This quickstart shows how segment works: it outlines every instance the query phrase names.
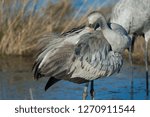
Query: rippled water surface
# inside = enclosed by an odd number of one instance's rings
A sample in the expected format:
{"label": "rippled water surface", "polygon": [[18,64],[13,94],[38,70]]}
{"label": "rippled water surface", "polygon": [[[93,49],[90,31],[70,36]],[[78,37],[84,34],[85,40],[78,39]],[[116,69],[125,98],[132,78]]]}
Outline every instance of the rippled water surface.
{"label": "rippled water surface", "polygon": [[[41,79],[37,81],[36,82],[33,78],[32,69],[33,60],[31,58],[13,57],[1,57],[0,60],[0,99],[13,99],[17,100],[19,99],[23,100],[30,99],[36,99],[44,100],[42,99],[50,100],[55,100],[59,99],[66,100],[70,99],[73,100],[77,100],[82,99],[82,93],[84,85],[85,84],[77,84],[65,81],[61,81],[52,86],[48,91],[44,92],[44,87],[48,79]],[[144,66],[135,66],[134,64],[134,70],[133,77],[134,79],[133,86],[131,86],[131,69],[128,63],[124,63],[124,65],[122,69],[119,74],[115,74],[112,76],[107,78],[103,78],[95,81],[95,99],[102,100],[106,99],[107,100],[127,100],[134,99],[139,100],[150,99],[150,96],[146,96],[145,87],[145,77]],[[88,99],[90,99],[90,95],[89,94]]]}

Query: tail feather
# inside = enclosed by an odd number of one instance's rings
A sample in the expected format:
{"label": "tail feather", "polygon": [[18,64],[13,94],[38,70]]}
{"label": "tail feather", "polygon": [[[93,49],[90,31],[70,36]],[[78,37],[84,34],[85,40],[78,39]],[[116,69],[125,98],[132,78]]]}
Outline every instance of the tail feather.
{"label": "tail feather", "polygon": [[40,72],[39,66],[41,62],[39,61],[38,61],[34,63],[32,70],[34,73],[34,78],[38,80],[38,79],[42,77],[42,74]]}
{"label": "tail feather", "polygon": [[45,91],[54,84],[59,81],[61,80],[59,79],[54,78],[56,77],[50,77],[45,87]]}

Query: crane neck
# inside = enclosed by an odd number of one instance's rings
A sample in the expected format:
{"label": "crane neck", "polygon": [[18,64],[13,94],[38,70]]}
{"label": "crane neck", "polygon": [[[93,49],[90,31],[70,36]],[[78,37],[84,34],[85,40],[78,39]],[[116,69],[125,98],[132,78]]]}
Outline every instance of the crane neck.
{"label": "crane neck", "polygon": [[98,23],[99,23],[101,30],[103,30],[109,28],[107,24],[106,19],[103,17],[102,17],[98,19],[97,22]]}

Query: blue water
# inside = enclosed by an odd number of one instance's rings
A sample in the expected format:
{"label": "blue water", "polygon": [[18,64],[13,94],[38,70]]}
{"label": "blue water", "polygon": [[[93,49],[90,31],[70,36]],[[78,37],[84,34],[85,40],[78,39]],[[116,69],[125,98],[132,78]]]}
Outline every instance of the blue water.
{"label": "blue water", "polygon": [[[48,79],[41,79],[37,81],[33,80],[33,75],[31,71],[32,66],[33,62],[31,58],[25,58],[11,57],[11,59],[9,58],[5,58],[1,59],[0,64],[0,99],[8,99],[19,100],[19,99],[23,100],[28,99],[49,100],[78,100],[82,99],[82,95],[84,84],[79,85],[79,84],[72,83],[67,81],[61,81],[57,83],[51,87],[45,93],[44,88],[44,87]],[[145,86],[145,75],[144,66],[134,66],[133,79],[134,77],[133,89],[131,86],[131,68],[130,68],[128,63],[124,63],[124,65],[122,69],[119,74],[115,74],[110,77],[106,78],[103,78],[95,81],[95,99],[98,100],[130,100],[132,99],[137,100],[141,100],[150,99],[150,96],[146,97]],[[89,94],[87,99],[90,99],[90,94]]]}

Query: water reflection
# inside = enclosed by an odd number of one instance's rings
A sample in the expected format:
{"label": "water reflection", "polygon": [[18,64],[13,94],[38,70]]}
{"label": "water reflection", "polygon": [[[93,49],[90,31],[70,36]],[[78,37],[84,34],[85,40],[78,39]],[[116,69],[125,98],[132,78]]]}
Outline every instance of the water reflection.
{"label": "water reflection", "polygon": [[[44,87],[47,81],[47,79],[41,79],[38,81],[33,80],[33,75],[31,71],[32,66],[33,62],[33,59],[29,57],[1,57],[0,60],[0,99],[33,99],[63,99],[61,100],[74,99],[72,100],[81,99],[82,97],[82,92],[84,84],[80,85],[65,81],[61,81],[54,85],[46,92],[44,91]],[[95,99],[101,99],[99,100],[106,99],[110,99],[115,100],[119,99],[123,100],[134,99],[150,99],[150,96],[146,98],[145,85],[145,75],[144,66],[134,66],[133,78],[134,82],[131,86],[131,69],[129,68],[129,64],[125,63],[122,70],[121,70],[119,74],[114,75],[108,78],[104,78],[95,81],[95,90],[96,92]],[[87,98],[90,99],[90,97]]]}

